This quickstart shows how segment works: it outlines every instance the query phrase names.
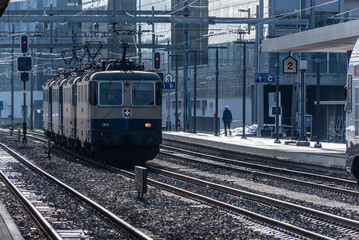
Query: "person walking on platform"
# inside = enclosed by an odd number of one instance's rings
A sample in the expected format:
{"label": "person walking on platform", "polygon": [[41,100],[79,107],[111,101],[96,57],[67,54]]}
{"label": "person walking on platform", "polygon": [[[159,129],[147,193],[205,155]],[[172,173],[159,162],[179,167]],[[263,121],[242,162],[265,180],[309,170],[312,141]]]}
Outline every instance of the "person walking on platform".
{"label": "person walking on platform", "polygon": [[229,109],[228,105],[226,105],[224,110],[223,113],[222,117],[222,121],[224,124],[225,132],[225,136],[227,136],[227,127],[230,135],[231,135],[230,126],[230,125],[232,122],[232,114],[230,110]]}

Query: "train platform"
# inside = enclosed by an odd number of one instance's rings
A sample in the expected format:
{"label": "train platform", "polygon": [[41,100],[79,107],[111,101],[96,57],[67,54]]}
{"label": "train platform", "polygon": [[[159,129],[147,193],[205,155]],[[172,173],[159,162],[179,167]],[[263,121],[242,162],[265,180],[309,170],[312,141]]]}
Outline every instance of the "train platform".
{"label": "train platform", "polygon": [[0,200],[0,239],[7,240],[22,240],[24,239],[21,234],[19,230],[14,222],[12,218],[9,214],[6,208],[2,202]]}
{"label": "train platform", "polygon": [[195,147],[208,148],[208,152],[219,151],[226,151],[234,153],[244,153],[251,156],[271,158],[283,162],[297,164],[305,164],[310,166],[330,168],[332,169],[345,170],[346,147],[345,143],[335,143],[321,142],[322,148],[315,148],[314,145],[317,142],[309,142],[311,146],[297,146],[296,142],[285,139],[280,139],[281,143],[274,143],[274,138],[268,138],[248,137],[244,139],[240,136],[223,136],[225,135],[215,136],[212,134],[197,133],[197,134],[183,132],[167,131],[163,131],[163,144],[170,144],[174,142],[178,144],[190,146],[186,148],[194,150]]}

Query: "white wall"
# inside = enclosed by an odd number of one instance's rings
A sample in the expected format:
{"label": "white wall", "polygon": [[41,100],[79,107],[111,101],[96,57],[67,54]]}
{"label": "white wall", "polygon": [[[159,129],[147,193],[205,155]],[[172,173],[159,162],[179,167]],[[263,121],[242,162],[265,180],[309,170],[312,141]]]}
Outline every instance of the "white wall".
{"label": "white wall", "polygon": [[[9,91],[7,92],[1,92],[0,97],[0,101],[3,101],[3,110],[1,110],[1,113],[0,118],[11,118],[11,92]],[[14,92],[14,118],[22,118],[23,116],[22,108],[23,102],[23,91],[18,91]],[[28,117],[30,117],[30,91],[26,91],[26,95],[27,113]],[[43,95],[42,91],[34,91],[33,94],[33,100],[43,100]]]}
{"label": "white wall", "polygon": [[[218,111],[220,119],[222,120],[222,116],[225,105],[228,105],[232,113],[233,121],[232,128],[234,128],[242,126],[243,114],[242,107],[243,105],[242,98],[232,98],[230,99],[218,99]],[[215,109],[215,99],[197,99],[197,101],[201,101],[201,107],[197,108],[196,113],[197,117],[214,117]],[[246,125],[252,124],[252,102],[250,98],[246,98]],[[167,100],[164,99],[162,107],[162,125],[166,125],[168,110]],[[174,115],[175,111],[175,106],[174,108],[171,101],[170,110],[170,119],[172,127],[174,129],[175,117]],[[178,112],[181,113],[179,118],[181,121],[181,128],[183,125],[183,106],[178,108]],[[202,115],[202,100],[207,100],[207,107],[204,112],[206,114]],[[220,128],[223,128],[223,124],[221,120]],[[193,115],[193,107],[192,109],[192,117]],[[183,101],[180,98],[179,101]],[[211,102],[212,104],[213,107],[211,107]]]}

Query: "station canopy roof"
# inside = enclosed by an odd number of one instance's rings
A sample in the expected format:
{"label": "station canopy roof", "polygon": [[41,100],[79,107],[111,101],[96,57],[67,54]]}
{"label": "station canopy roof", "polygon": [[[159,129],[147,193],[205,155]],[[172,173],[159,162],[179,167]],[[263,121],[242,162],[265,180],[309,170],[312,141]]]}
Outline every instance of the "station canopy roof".
{"label": "station canopy roof", "polygon": [[2,16],[10,1],[11,0],[0,0],[0,17]]}
{"label": "station canopy roof", "polygon": [[318,28],[271,39],[263,40],[262,45],[262,52],[347,52],[352,50],[359,36],[359,19],[347,22]]}

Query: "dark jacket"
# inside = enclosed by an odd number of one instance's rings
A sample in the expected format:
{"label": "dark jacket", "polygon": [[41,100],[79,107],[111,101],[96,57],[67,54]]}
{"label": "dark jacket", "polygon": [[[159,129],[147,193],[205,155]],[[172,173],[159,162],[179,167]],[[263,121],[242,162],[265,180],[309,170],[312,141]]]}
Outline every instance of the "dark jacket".
{"label": "dark jacket", "polygon": [[229,109],[225,109],[223,112],[222,120],[225,121],[232,121],[232,114],[230,110]]}

